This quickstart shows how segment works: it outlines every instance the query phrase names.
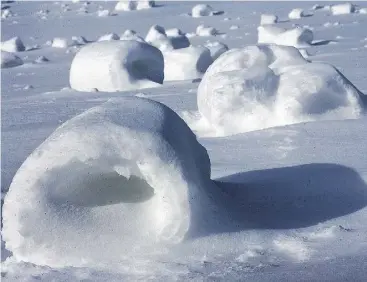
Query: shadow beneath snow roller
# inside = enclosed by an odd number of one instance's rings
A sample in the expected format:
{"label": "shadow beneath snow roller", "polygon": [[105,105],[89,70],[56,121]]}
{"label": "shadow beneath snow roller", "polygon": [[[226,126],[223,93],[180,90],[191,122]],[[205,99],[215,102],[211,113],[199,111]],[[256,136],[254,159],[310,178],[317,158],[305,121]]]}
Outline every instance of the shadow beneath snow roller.
{"label": "shadow beneath snow roller", "polygon": [[[367,186],[356,171],[344,166],[333,164],[307,164],[296,166],[246,172],[227,176],[214,181],[223,195],[223,200],[217,201],[220,209],[229,219],[229,224],[213,226],[209,233],[232,232],[247,229],[287,229],[307,227],[338,217],[352,213],[367,205]],[[201,234],[198,236],[204,236],[209,234]]]}

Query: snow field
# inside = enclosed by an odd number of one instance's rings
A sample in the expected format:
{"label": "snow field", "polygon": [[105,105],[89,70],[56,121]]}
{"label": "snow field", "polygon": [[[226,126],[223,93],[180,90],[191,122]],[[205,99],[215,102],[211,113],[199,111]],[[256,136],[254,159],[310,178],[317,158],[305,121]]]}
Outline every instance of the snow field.
{"label": "snow field", "polygon": [[162,84],[164,77],[164,61],[162,53],[156,48],[146,43],[140,42],[133,40],[123,40],[119,41],[105,41],[92,43],[85,46],[76,54],[72,62],[70,73],[70,84],[73,89],[80,91],[86,91],[88,92],[97,90],[110,92],[144,88],[149,87],[153,87],[158,84]]}

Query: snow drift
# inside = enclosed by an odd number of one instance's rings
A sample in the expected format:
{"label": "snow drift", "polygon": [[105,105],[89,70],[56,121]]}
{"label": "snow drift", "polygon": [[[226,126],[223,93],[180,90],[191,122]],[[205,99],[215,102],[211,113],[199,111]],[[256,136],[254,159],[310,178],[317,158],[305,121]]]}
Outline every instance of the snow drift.
{"label": "snow drift", "polygon": [[313,32],[309,29],[298,26],[294,28],[288,29],[270,25],[258,26],[258,43],[263,44],[275,44],[280,45],[298,47],[296,48],[303,47],[307,47],[312,43],[313,39]]}
{"label": "snow drift", "polygon": [[18,66],[23,64],[23,60],[21,59],[17,56],[12,53],[4,51],[1,51],[1,68],[9,68]]}
{"label": "snow drift", "polygon": [[208,48],[204,47],[197,47],[191,46],[187,48],[180,49],[164,52],[164,65],[165,63],[164,71],[165,81],[180,80],[184,80],[200,78],[205,72],[212,63],[213,61],[211,54]]}
{"label": "snow drift", "polygon": [[198,108],[206,123],[215,130],[218,135],[224,135],[307,121],[326,119],[336,119],[357,118],[363,111],[362,93],[358,90],[335,68],[329,64],[307,62],[296,48],[291,47],[272,45],[260,45],[258,46],[249,46],[242,49],[235,49],[228,51],[217,59],[209,68],[205,74],[198,88]]}
{"label": "snow drift", "polygon": [[192,227],[191,223],[192,215],[200,218],[200,209],[208,203],[206,190],[210,185],[210,162],[206,150],[198,143],[194,134],[179,116],[163,104],[142,98],[128,97],[122,99],[112,100],[89,110],[61,125],[30,155],[17,172],[5,199],[3,211],[3,237],[6,242],[6,248],[12,251],[16,259],[51,266],[72,266],[97,265],[108,267],[110,262],[118,262],[123,258],[133,259],[132,255],[139,252],[146,253],[151,245],[179,242]]}
{"label": "snow drift", "polygon": [[94,91],[94,90],[111,92],[152,87],[163,83],[164,75],[164,61],[162,53],[156,48],[146,43],[140,42],[133,40],[124,40],[120,41],[105,41],[92,43],[85,46],[77,53],[72,62],[70,73],[70,84],[73,89],[80,91]]}

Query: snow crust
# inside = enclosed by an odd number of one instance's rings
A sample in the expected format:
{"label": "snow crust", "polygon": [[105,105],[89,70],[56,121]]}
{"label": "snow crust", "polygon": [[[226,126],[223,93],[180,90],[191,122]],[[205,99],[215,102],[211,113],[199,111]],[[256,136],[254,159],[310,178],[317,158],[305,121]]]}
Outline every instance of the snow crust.
{"label": "snow crust", "polygon": [[18,52],[25,51],[25,47],[22,41],[19,37],[14,37],[6,41],[1,42],[1,46],[0,47],[1,51],[12,52]]}
{"label": "snow crust", "polygon": [[14,54],[9,52],[3,51],[1,51],[1,68],[10,68],[18,66],[23,64],[23,60]]}
{"label": "snow crust", "polygon": [[92,43],[85,46],[77,53],[72,62],[70,73],[70,84],[73,89],[80,91],[103,91],[112,92],[133,89],[137,89],[156,86],[163,83],[164,75],[164,61],[162,53],[156,48],[146,43],[140,42],[133,40],[122,40],[120,41],[105,41]]}
{"label": "snow crust", "polygon": [[307,47],[312,43],[313,39],[313,33],[310,29],[298,26],[294,28],[287,29],[275,26],[270,25],[258,26],[258,43],[263,44],[274,44],[287,46],[300,47]]}
{"label": "snow crust", "polygon": [[212,63],[213,61],[211,54],[208,48],[195,46],[189,46],[191,47],[164,52],[164,65],[165,63],[164,71],[165,81],[194,79],[202,77],[205,72]]}
{"label": "snow crust", "polygon": [[261,129],[276,126],[316,120],[357,118],[364,112],[364,106],[362,100],[362,93],[357,89],[334,67],[327,64],[310,62],[304,59],[297,49],[290,47],[271,45],[257,45],[228,51],[217,59],[209,68],[205,74],[199,86],[197,99],[199,111],[209,126],[214,128],[218,135],[227,135]]}
{"label": "snow crust", "polygon": [[3,212],[3,235],[7,249],[11,250],[16,259],[41,265],[60,266],[76,266],[97,265],[108,267],[109,263],[118,261],[136,252],[147,252],[146,247],[161,243],[175,243],[181,241],[190,228],[192,213],[199,215],[200,208],[208,203],[205,187],[210,186],[210,163],[206,150],[198,143],[194,134],[179,116],[163,104],[142,98],[130,97],[123,99],[113,99],[68,121],[55,130],[27,159],[18,171],[5,198]]}

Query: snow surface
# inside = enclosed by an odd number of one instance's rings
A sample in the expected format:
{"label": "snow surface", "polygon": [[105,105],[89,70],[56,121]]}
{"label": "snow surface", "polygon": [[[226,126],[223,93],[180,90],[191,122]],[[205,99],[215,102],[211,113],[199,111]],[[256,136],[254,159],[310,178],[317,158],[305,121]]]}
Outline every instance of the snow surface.
{"label": "snow surface", "polygon": [[147,88],[163,82],[164,74],[164,62],[162,54],[157,48],[146,43],[133,40],[125,40],[121,41],[105,41],[92,43],[84,47],[76,54],[71,65],[70,72],[70,84],[73,89],[80,91],[92,91],[94,90],[111,92],[132,89]]}
{"label": "snow surface", "polygon": [[[216,205],[203,205],[190,225],[200,226],[212,219],[218,219],[197,232],[190,233],[179,243],[161,243],[149,248],[127,250],[133,253],[125,258],[110,257],[99,244],[101,262],[113,261],[106,266],[64,267],[59,268],[19,261],[6,248],[2,239],[2,280],[7,281],[328,281],[365,281],[367,265],[367,224],[367,168],[366,157],[367,119],[363,114],[357,119],[320,120],[247,132],[224,137],[213,137],[214,132],[206,132],[197,105],[197,91],[200,80],[168,81],[158,87],[120,92],[78,92],[69,88],[69,73],[72,62],[80,48],[94,44],[89,41],[78,44],[71,43],[66,49],[53,48],[44,43],[56,37],[71,39],[75,35],[96,41],[102,34],[114,33],[121,35],[126,30],[137,31],[133,37],[144,36],[152,25],[165,26],[167,37],[171,28],[179,29],[189,38],[192,46],[204,46],[217,40],[231,49],[257,45],[257,27],[260,23],[262,14],[277,15],[279,20],[273,26],[289,30],[297,26],[312,30],[314,39],[300,50],[312,63],[333,65],[360,91],[367,94],[367,55],[366,34],[367,16],[360,11],[367,6],[367,2],[353,2],[355,13],[333,16],[331,6],[345,2],[250,2],[157,2],[156,8],[127,12],[117,12],[107,17],[98,17],[98,10],[114,11],[117,1],[94,1],[77,3],[28,1],[2,1],[2,9],[11,11],[8,17],[2,18],[2,42],[17,36],[25,43],[25,51],[13,53],[23,61],[23,65],[1,70],[2,112],[2,204],[16,172],[22,164],[60,125],[92,108],[101,109],[110,98],[118,98],[118,104],[127,97],[138,96],[157,101],[167,105],[187,121],[208,153],[211,164],[211,185],[213,193],[206,193]],[[208,4],[216,11],[224,11],[213,16],[195,18],[188,15],[196,4]],[[220,32],[214,36],[192,36],[198,25],[213,27]],[[288,20],[289,11],[300,7],[309,16],[294,20]],[[340,77],[331,67],[323,68],[322,77]],[[56,246],[45,245],[41,248],[58,248],[57,236],[52,238]],[[289,85],[299,80],[289,75]],[[59,264],[64,257],[52,254]],[[299,70],[308,74],[315,72],[307,68]],[[65,143],[81,150],[86,147]],[[106,246],[119,238],[104,241]],[[39,220],[32,229],[44,225]],[[304,85],[311,89],[309,78]],[[80,239],[81,245],[92,243]],[[79,266],[83,261],[86,256],[78,260]],[[95,143],[88,139],[84,144]],[[32,207],[37,208],[37,202],[33,202]],[[217,207],[214,212],[207,207]],[[231,31],[230,26],[240,27]],[[24,232],[21,236],[33,236]],[[329,90],[325,96],[330,100]],[[48,60],[37,60],[42,56]],[[78,132],[86,129],[82,125]],[[28,245],[35,243],[27,240]]]}

